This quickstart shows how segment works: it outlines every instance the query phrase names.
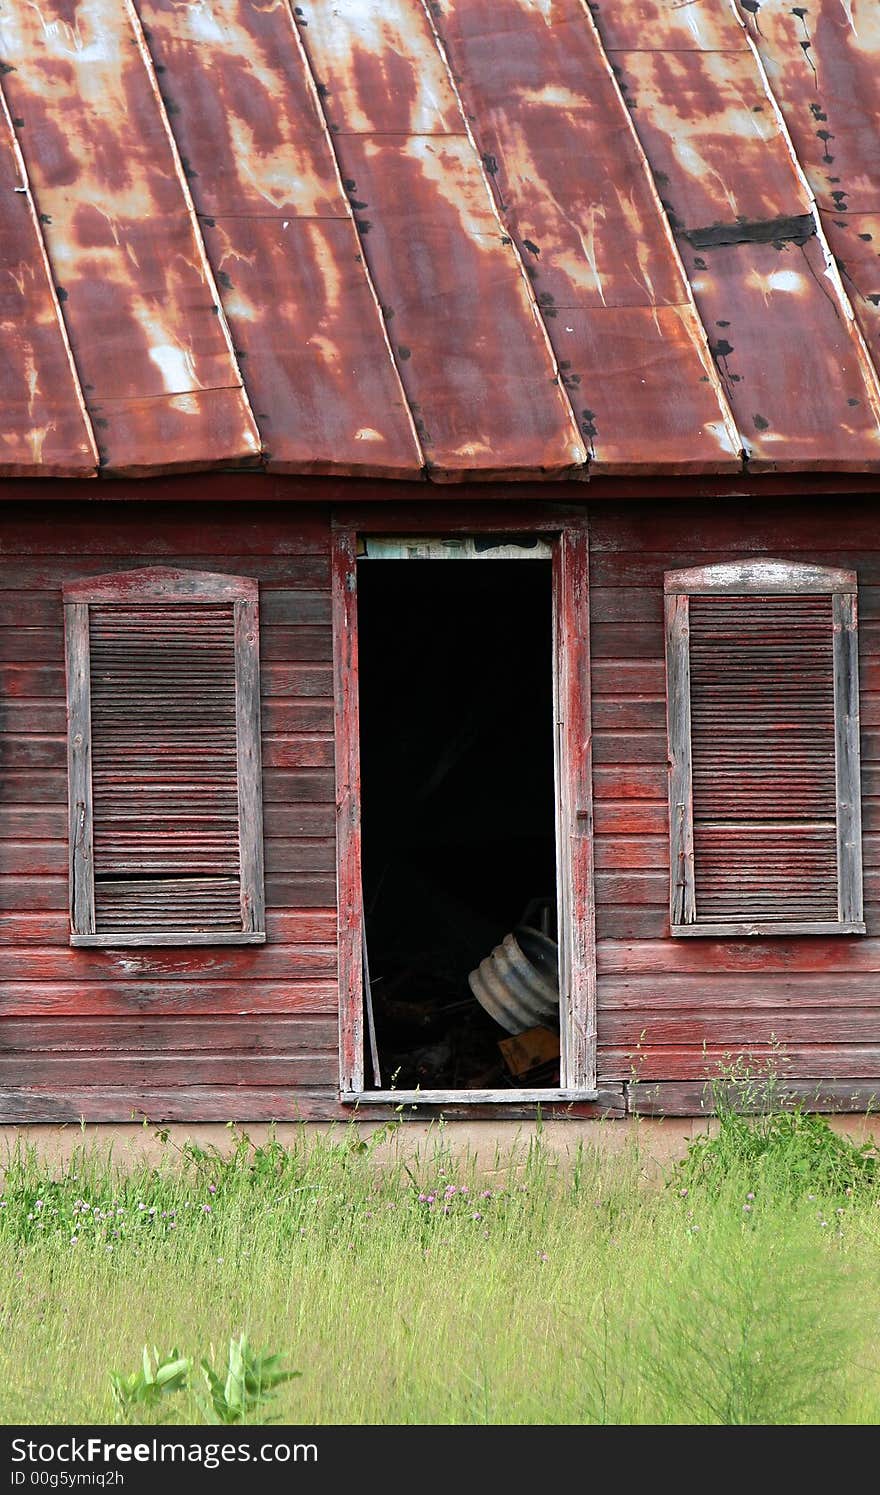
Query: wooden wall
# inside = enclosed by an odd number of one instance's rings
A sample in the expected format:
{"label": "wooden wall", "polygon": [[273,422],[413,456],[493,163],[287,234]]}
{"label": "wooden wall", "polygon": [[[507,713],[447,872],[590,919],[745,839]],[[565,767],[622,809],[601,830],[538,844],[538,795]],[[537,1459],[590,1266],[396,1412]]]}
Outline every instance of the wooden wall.
{"label": "wooden wall", "polygon": [[[794,500],[769,506],[751,501],[594,508],[591,515],[591,599],[597,908],[599,1075],[605,1081],[638,1079],[628,1092],[629,1107],[675,1114],[700,1113],[706,1079],[750,1047],[765,1054],[776,1037],[778,1073],[819,1104],[859,1110],[880,1094],[880,531],[875,500]],[[856,568],[859,582],[863,805],[867,936],[721,940],[668,938],[668,834],[663,617],[663,571],[745,555],[760,555]]]}
{"label": "wooden wall", "polygon": [[[0,1121],[140,1118],[194,1120],[329,1118],[348,1114],[338,1104],[333,748],[328,512],[311,505],[70,505],[0,509]],[[741,500],[595,505],[590,513],[600,1088],[636,1109],[699,1114],[707,1074],[729,1055],[780,1040],[783,1073],[825,1104],[859,1110],[880,1090],[880,531],[875,498],[844,500]],[[268,942],[265,947],[107,951],[70,949],[67,924],[66,761],[61,582],[152,562],[255,576],[260,580]],[[855,568],[859,574],[865,877],[868,937],[672,941],[668,934],[668,864],[662,574],[665,569],[757,553]]]}
{"label": "wooden wall", "polygon": [[[0,1120],[61,1119],[126,1120],[131,1113],[214,1121],[336,1114],[337,1036],[333,740],[328,515],[317,508],[194,508],[67,504],[63,507],[5,508],[0,515]],[[191,949],[72,950],[68,945],[65,696],[61,584],[64,580],[152,563],[258,577],[261,589],[262,707],[268,922],[267,946]]]}

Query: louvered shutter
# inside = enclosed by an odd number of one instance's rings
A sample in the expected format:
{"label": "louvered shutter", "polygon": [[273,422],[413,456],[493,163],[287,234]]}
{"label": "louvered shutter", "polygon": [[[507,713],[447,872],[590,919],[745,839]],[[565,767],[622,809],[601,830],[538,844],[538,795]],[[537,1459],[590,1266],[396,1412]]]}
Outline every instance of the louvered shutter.
{"label": "louvered shutter", "polygon": [[229,943],[264,939],[263,918],[256,584],[248,580],[156,569],[74,584],[65,589],[70,730],[71,870],[71,927],[74,944]]}
{"label": "louvered shutter", "polygon": [[670,909],[673,933],[862,932],[855,574],[778,562],[755,562],[670,574],[666,577],[671,849]]}

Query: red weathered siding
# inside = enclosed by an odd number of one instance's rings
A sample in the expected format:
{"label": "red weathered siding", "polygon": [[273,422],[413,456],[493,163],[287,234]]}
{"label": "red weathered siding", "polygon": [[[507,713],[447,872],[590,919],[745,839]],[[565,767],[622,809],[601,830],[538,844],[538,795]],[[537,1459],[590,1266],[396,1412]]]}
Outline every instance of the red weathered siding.
{"label": "red weathered siding", "polygon": [[[600,1082],[639,1077],[630,1094],[630,1106],[698,1113],[705,1077],[743,1050],[766,1051],[772,1035],[782,1045],[776,1063],[782,1078],[830,1082],[820,1090],[846,1104],[866,1102],[875,1087],[880,1096],[880,529],[871,503],[795,501],[775,506],[740,501],[717,508],[678,503],[593,509],[591,520],[591,590]],[[668,841],[663,614],[663,571],[750,554],[856,568],[859,587],[864,854],[867,936],[672,940],[668,933]]]}
{"label": "red weathered siding", "polygon": [[[80,505],[7,505],[0,517],[0,1120],[126,1120],[130,1115],[187,1120],[330,1118],[347,1114],[337,1101],[338,1048],[329,510],[312,504]],[[880,537],[875,498],[683,501],[591,505],[591,601],[600,1090],[618,1097],[628,1081],[630,1108],[698,1113],[705,1077],[719,1059],[779,1039],[789,1060],[782,1073],[852,1109],[880,1090]],[[157,563],[257,577],[260,583],[268,942],[264,948],[73,951],[68,945],[65,714],[61,585],[64,580]],[[668,851],[662,572],[757,553],[854,568],[859,579],[866,937],[670,940],[668,933]],[[473,506],[465,495],[455,509],[454,527],[497,531],[523,521],[521,505]],[[382,508],[388,530],[450,523],[450,510],[393,510]],[[546,502],[582,504],[584,491],[547,485]]]}
{"label": "red weathered siding", "polygon": [[[333,747],[328,515],[316,508],[215,510],[203,517],[181,507],[145,511],[113,505],[96,509],[6,509],[0,520],[0,1119],[125,1119],[130,1113],[223,1120],[336,1113],[337,1023]],[[260,583],[268,945],[264,947],[74,950],[68,946],[64,652],[61,583],[74,578],[158,563],[257,577]]]}

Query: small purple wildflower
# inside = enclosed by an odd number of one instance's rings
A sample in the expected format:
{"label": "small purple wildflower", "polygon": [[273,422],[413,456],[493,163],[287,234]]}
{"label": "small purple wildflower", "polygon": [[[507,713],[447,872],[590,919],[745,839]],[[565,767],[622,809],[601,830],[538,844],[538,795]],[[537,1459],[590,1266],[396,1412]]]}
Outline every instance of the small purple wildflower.
{"label": "small purple wildflower", "polygon": [[482,1214],[478,1212],[474,1212],[472,1216],[473,1220],[480,1222],[483,1218]]}

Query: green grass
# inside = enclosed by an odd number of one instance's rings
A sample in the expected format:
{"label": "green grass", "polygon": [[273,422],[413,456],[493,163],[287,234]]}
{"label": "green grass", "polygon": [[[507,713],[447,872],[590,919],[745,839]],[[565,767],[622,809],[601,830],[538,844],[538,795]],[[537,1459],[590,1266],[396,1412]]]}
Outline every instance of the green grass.
{"label": "green grass", "polygon": [[[410,1150],[403,1127],[393,1163],[380,1163],[351,1127],[286,1150],[274,1142],[255,1148],[240,1134],[231,1157],[167,1145],[162,1165],[117,1167],[105,1153],[84,1151],[55,1171],[26,1150],[10,1159],[0,1215],[0,1421],[7,1423],[103,1423],[117,1415],[109,1375],[137,1373],[146,1343],[163,1357],[178,1349],[196,1368],[188,1387],[136,1409],[142,1421],[202,1422],[205,1390],[199,1360],[224,1368],[231,1336],[245,1332],[252,1347],[302,1376],[277,1386],[259,1416],[297,1424],[441,1423],[875,1423],[880,1420],[880,1254],[880,1185],[870,1156],[839,1142],[822,1122],[802,1130],[800,1151],[789,1135],[755,1151],[756,1127],[729,1116],[714,1152],[700,1144],[687,1164],[658,1183],[634,1145],[624,1156],[599,1144],[561,1165],[539,1142],[500,1155],[483,1171],[445,1147],[442,1127],[421,1154]],[[795,1153],[812,1165],[792,1169]]]}

